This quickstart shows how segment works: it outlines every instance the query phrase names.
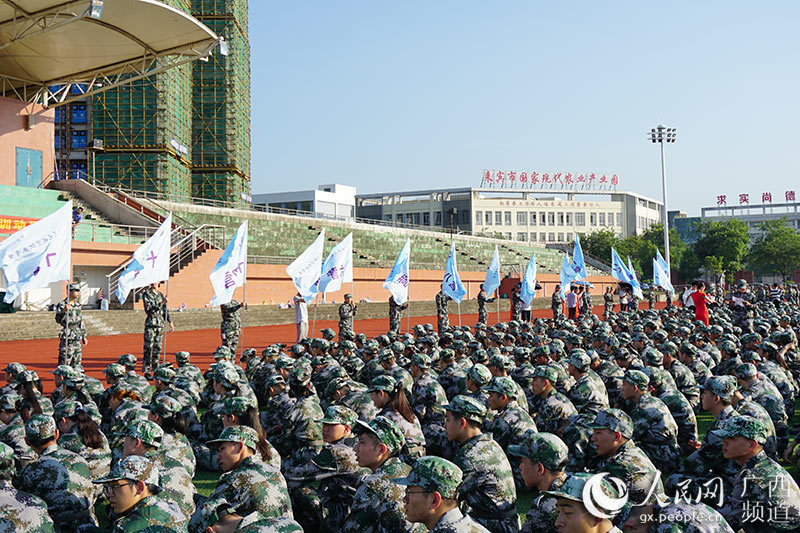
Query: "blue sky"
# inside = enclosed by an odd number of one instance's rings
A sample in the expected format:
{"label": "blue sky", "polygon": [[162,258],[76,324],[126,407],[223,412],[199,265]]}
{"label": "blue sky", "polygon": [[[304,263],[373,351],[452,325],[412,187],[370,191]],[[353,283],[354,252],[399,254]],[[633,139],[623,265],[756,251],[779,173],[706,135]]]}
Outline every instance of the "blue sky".
{"label": "blue sky", "polygon": [[344,183],[368,192],[479,185],[481,169],[618,173],[621,188],[662,199],[658,148],[645,139],[647,131],[661,122],[678,129],[678,142],[667,149],[669,207],[697,215],[701,206],[715,205],[717,195],[727,194],[729,205],[738,203],[738,193],[750,193],[751,204],[760,201],[762,192],[771,192],[776,203],[788,189],[800,191],[800,111],[799,100],[800,2],[688,1],[652,2],[418,1],[250,1],[252,92],[252,191],[256,193],[313,188],[322,183]]}

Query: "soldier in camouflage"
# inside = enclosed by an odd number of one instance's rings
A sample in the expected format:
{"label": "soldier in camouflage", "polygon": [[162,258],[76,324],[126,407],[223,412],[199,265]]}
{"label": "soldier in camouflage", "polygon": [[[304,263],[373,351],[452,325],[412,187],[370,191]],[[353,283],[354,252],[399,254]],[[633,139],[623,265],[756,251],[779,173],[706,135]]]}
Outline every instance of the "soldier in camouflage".
{"label": "soldier in camouflage", "polygon": [[613,297],[613,288],[609,286],[606,289],[603,296],[604,304],[604,312],[603,316],[607,320],[613,311],[614,302]]}
{"label": "soldier in camouflage", "polygon": [[591,359],[583,349],[577,348],[571,351],[569,359],[568,370],[569,374],[576,380],[569,392],[570,401],[580,413],[590,413],[595,414],[601,410],[609,407],[609,400],[605,385],[602,380],[591,368]]}
{"label": "soldier in camouflage", "polygon": [[346,338],[347,334],[354,335],[353,326],[353,321],[357,311],[357,305],[353,303],[352,294],[348,293],[344,295],[344,303],[340,305],[338,310],[339,316],[339,342],[344,341],[343,334]]}
{"label": "soldier in camouflage", "polygon": [[38,455],[37,459],[23,468],[16,480],[16,487],[21,490],[36,495],[44,500],[57,531],[72,531],[75,524],[96,524],[93,507],[95,498],[95,489],[92,484],[90,467],[81,456],[57,446],[58,431],[54,419],[50,416],[35,414],[25,424],[25,440]]}
{"label": "soldier in camouflage", "polygon": [[751,333],[753,330],[753,312],[752,308],[755,303],[755,297],[752,292],[748,289],[747,281],[741,278],[737,283],[736,289],[732,292],[730,301],[731,313],[731,319],[734,325],[740,327],[744,333]]}
{"label": "soldier in camouflage", "polygon": [[[603,504],[595,501],[596,512],[602,513],[602,517],[588,510],[584,503],[584,489],[587,483],[593,476],[586,473],[576,473],[568,476],[561,487],[545,491],[545,495],[556,498],[556,505],[558,512],[555,525],[559,531],[603,533],[621,533],[621,530],[614,526],[609,518],[619,509],[606,509]],[[604,496],[600,501],[611,502],[615,503],[620,496],[607,480],[603,479],[597,487]],[[593,496],[596,491],[592,491]]]}
{"label": "soldier in camouflage", "polygon": [[298,465],[303,464],[315,457],[321,451],[322,443],[322,426],[320,422],[324,415],[319,403],[319,398],[313,391],[311,387],[310,372],[307,367],[299,366],[292,371],[289,380],[291,394],[298,400],[285,415],[284,427],[276,446],[283,458],[282,467],[286,471]]}
{"label": "soldier in camouflage", "polygon": [[569,423],[570,418],[578,413],[570,400],[561,393],[556,390],[554,385],[557,378],[556,370],[548,365],[541,365],[536,367],[532,386],[532,390],[536,398],[534,413],[534,422],[541,431],[555,434],[563,427]]}
{"label": "soldier in camouflage", "polygon": [[15,489],[12,484],[16,471],[15,467],[14,450],[9,446],[0,442],[0,531],[42,533],[52,533],[54,529],[53,522],[48,514],[48,510],[44,500],[32,494]]}
{"label": "soldier in camouflage", "polygon": [[68,297],[56,304],[55,319],[63,328],[59,336],[59,365],[75,366],[81,363],[82,357],[82,346],[88,344],[86,329],[82,320],[82,313],[80,301],[80,285],[72,282],[68,287]]}
{"label": "soldier in camouflage", "polygon": [[78,454],[85,459],[89,466],[93,479],[107,474],[111,466],[111,450],[107,439],[97,426],[96,422],[91,419],[85,407],[78,402],[71,400],[64,400],[54,406],[54,416],[60,435],[57,442],[58,446]]}
{"label": "soldier in camouflage", "polygon": [[552,491],[560,489],[564,485],[567,476],[564,471],[568,461],[569,450],[564,442],[558,436],[548,433],[530,433],[521,444],[509,446],[507,451],[508,455],[519,458],[522,477],[527,487],[535,487],[541,492],[532,503],[521,532],[526,533],[540,532],[545,533],[558,533],[555,524],[558,514],[555,497],[543,493],[543,491]]}
{"label": "soldier in camouflage", "polygon": [[242,327],[242,309],[247,309],[247,303],[241,303],[234,299],[230,300],[232,301],[220,305],[222,320],[220,328],[221,336],[221,344],[229,348],[234,357],[238,349],[240,334]]}
{"label": "soldier in camouflage", "polygon": [[449,348],[445,348],[440,351],[439,356],[439,364],[440,371],[437,379],[443,388],[447,396],[448,400],[450,400],[457,395],[465,393],[465,381],[466,375],[464,371],[455,361],[455,354],[453,350]]}
{"label": "soldier in camouflage", "polygon": [[25,439],[25,434],[24,423],[19,411],[22,398],[15,392],[5,394],[0,397],[0,437],[0,441],[14,450],[14,458],[17,471],[21,470],[21,468],[35,460],[36,454],[33,450],[27,443]]}
{"label": "soldier in camouflage", "polygon": [[511,298],[511,314],[512,320],[520,321],[521,319],[523,304],[520,293],[521,289],[521,283],[517,283],[514,287],[512,291]]}
{"label": "soldier in camouflage", "polygon": [[174,331],[174,326],[167,308],[166,298],[157,289],[157,284],[153,283],[144,290],[141,297],[146,315],[144,334],[143,359],[143,372],[149,380],[153,370],[159,363],[162,350],[163,335],[165,325],[169,324],[170,331]]}
{"label": "soldier in camouflage", "polygon": [[124,533],[136,531],[173,531],[177,533],[186,532],[187,518],[176,505],[167,499],[159,497],[160,490],[158,466],[147,458],[139,456],[125,457],[106,477],[95,480],[95,484],[103,484],[103,492],[108,498],[115,517],[112,527],[113,533]]}
{"label": "soldier in camouflage", "polygon": [[473,398],[459,394],[447,406],[445,428],[449,439],[461,444],[453,462],[462,470],[464,476],[459,495],[461,499],[462,509],[488,530],[494,533],[511,533],[519,530],[519,519],[516,509],[516,501],[517,497],[512,469],[507,458],[501,447],[489,435],[482,432],[481,426],[486,415],[486,406]]}
{"label": "soldier in camouflage", "polygon": [[560,294],[561,285],[556,285],[553,292],[551,296],[551,308],[554,320],[556,320],[563,315],[563,307],[562,300]]}
{"label": "soldier in camouflage", "polygon": [[441,335],[449,329],[449,321],[448,302],[452,299],[441,290],[435,295],[435,301],[437,313],[437,332]]}
{"label": "soldier in camouflage", "polygon": [[430,456],[422,458],[415,463],[412,470],[408,476],[394,480],[396,484],[406,486],[405,497],[405,511],[409,521],[424,524],[427,530],[439,533],[485,533],[489,531],[458,509],[458,490],[463,478],[462,470],[455,464],[440,457]]}
{"label": "soldier in camouflage", "polygon": [[490,303],[496,300],[493,298],[488,298],[486,293],[484,289],[484,284],[480,284],[480,290],[477,296],[478,308],[478,324],[487,324],[488,312],[486,307],[486,303]]}
{"label": "soldier in camouflage", "polygon": [[744,363],[736,368],[736,376],[744,396],[751,399],[766,409],[774,425],[777,441],[777,452],[782,455],[788,445],[788,419],[784,407],[783,400],[778,390],[766,377],[762,377],[752,363]]}
{"label": "soldier in camouflage", "polygon": [[390,296],[389,301],[389,331],[400,331],[400,326],[402,311],[408,308],[408,302],[401,305],[395,301],[394,296]]}
{"label": "soldier in camouflage", "polygon": [[425,438],[427,455],[451,456],[453,450],[449,443],[444,430],[445,408],[447,404],[447,399],[444,389],[433,377],[430,372],[431,359],[427,354],[417,353],[412,356],[411,374],[414,379],[410,404],[421,425]]}
{"label": "soldier in camouflage", "polygon": [[402,430],[391,420],[381,415],[368,423],[357,421],[358,441],[355,448],[358,465],[371,471],[361,484],[355,494],[350,512],[345,521],[342,531],[357,531],[367,533],[411,531],[419,531],[420,528],[413,529],[406,517],[403,504],[404,489],[392,480],[409,475],[411,468],[399,459],[398,455],[405,444]]}

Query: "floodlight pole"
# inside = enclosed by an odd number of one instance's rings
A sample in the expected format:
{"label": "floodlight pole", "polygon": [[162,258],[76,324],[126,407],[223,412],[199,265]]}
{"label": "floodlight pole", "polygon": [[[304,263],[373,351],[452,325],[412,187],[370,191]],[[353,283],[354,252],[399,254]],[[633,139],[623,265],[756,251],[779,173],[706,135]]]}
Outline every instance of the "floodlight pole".
{"label": "floodlight pole", "polygon": [[651,142],[660,144],[663,203],[663,220],[664,242],[665,260],[667,264],[667,274],[671,279],[671,268],[669,242],[668,205],[667,200],[666,165],[665,158],[665,142],[674,144],[677,133],[675,128],[668,128],[662,124],[651,130],[650,135]]}

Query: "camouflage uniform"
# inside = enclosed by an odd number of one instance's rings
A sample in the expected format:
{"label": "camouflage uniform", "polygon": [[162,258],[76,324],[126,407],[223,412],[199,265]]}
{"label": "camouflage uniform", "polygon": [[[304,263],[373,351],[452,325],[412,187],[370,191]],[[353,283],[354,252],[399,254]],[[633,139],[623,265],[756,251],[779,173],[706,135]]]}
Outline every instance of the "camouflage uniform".
{"label": "camouflage uniform", "polygon": [[414,383],[411,400],[411,406],[421,425],[426,444],[427,455],[438,455],[446,458],[454,454],[454,449],[447,438],[444,427],[445,415],[445,407],[447,403],[447,398],[443,388],[432,376],[427,368],[430,364],[430,358],[424,354],[415,354],[412,358],[414,365],[424,365],[426,370]]}
{"label": "camouflage uniform", "polygon": [[614,302],[613,299],[613,293],[606,292],[603,297],[604,301],[604,317],[608,317],[613,311]]}
{"label": "camouflage uniform", "polygon": [[159,291],[154,288],[147,287],[142,293],[142,300],[147,317],[145,322],[143,354],[143,372],[146,374],[152,372],[159,363],[162,349],[162,340],[165,324],[172,322],[167,308],[167,303],[165,297]]}
{"label": "camouflage uniform", "polygon": [[554,291],[551,297],[551,308],[553,315],[554,320],[563,315],[563,306],[560,294],[559,292]]}
{"label": "camouflage uniform", "polygon": [[347,332],[353,335],[353,321],[357,311],[355,304],[342,303],[339,308],[339,340],[341,343],[344,339],[342,337],[343,333]]}
{"label": "camouflage uniform", "polygon": [[[644,452],[650,457],[654,464],[662,473],[669,474],[676,468],[680,461],[681,457],[677,442],[678,428],[668,408],[661,400],[646,393],[639,400],[629,413],[634,425],[633,439]],[[629,371],[629,374],[635,373],[647,378],[644,374],[638,371]],[[647,385],[642,385],[646,389]]]}
{"label": "camouflage uniform", "polygon": [[[98,448],[89,448],[83,442],[77,430],[77,425],[75,425],[72,432],[66,433],[60,435],[57,442],[58,446],[81,456],[86,461],[89,466],[92,478],[96,478],[106,474],[110,470],[112,453],[107,438],[101,432],[102,445]],[[57,410],[60,406],[56,406]]]}
{"label": "camouflage uniform", "polygon": [[[763,450],[746,462],[733,480],[733,490],[726,495],[727,504],[719,510],[735,531],[741,528],[747,533],[794,530],[800,526],[800,488],[784,468],[768,457]],[[720,438],[742,436],[763,445],[766,440],[766,427],[753,417],[741,416],[733,419],[715,434]]]}
{"label": "camouflage uniform", "polygon": [[578,413],[571,401],[561,393],[552,388],[547,394],[538,397],[534,417],[534,421],[537,427],[541,431],[555,434],[562,425],[573,416]]}
{"label": "camouflage uniform", "polygon": [[678,389],[683,393],[686,398],[697,412],[700,404],[700,391],[697,383],[691,370],[678,360],[675,360],[667,370],[673,377]]}
{"label": "camouflage uniform", "polygon": [[752,332],[753,328],[753,321],[751,308],[745,305],[738,305],[734,302],[734,298],[743,300],[745,302],[749,302],[751,305],[755,303],[755,296],[748,290],[744,292],[735,291],[731,296],[731,302],[732,312],[731,319],[734,325],[740,327],[745,332]]}
{"label": "camouflage uniform", "polygon": [[512,320],[521,321],[521,316],[523,304],[519,291],[513,290],[511,296],[511,300]]}
{"label": "camouflage uniform", "polygon": [[492,302],[495,300],[492,298],[488,298],[486,292],[482,289],[478,294],[477,298],[478,306],[478,323],[483,324],[487,323],[488,316],[488,312],[486,306],[486,302]]}
{"label": "camouflage uniform", "polygon": [[68,299],[64,299],[56,305],[55,320],[63,328],[59,336],[59,355],[58,364],[74,367],[82,363],[82,341],[86,339],[87,335],[86,329],[82,320],[82,310],[79,303],[68,303]]}
{"label": "camouflage uniform", "polygon": [[[54,530],[52,521],[50,517],[44,500],[32,494],[16,490],[9,480],[0,480],[0,531],[14,532],[19,531],[38,533],[52,533]],[[14,449],[0,442],[0,461],[11,461],[14,457]]]}
{"label": "camouflage uniform", "polygon": [[236,354],[238,348],[240,333],[242,326],[241,310],[245,305],[235,300],[231,301],[220,306],[222,316],[222,320],[220,328],[221,336],[221,344],[229,348],[232,354]]}
{"label": "camouflage uniform", "polygon": [[[557,498],[546,494],[540,494],[532,501],[530,509],[526,515],[526,519],[520,531],[522,533],[558,533],[558,529],[554,526],[559,512],[556,506]],[[562,488],[567,478],[565,474],[552,481],[549,490],[554,491]]]}
{"label": "camouflage uniform", "polygon": [[322,426],[319,421],[324,417],[317,394],[309,394],[298,399],[286,415],[285,423],[280,440],[276,444],[276,448],[281,452],[283,467],[285,471],[293,466],[307,462],[319,453],[323,442],[322,437]]}
{"label": "camouflage uniform", "polygon": [[402,310],[408,307],[408,303],[401,305],[396,303],[392,295],[389,299],[389,331],[400,331],[400,326]]}
{"label": "camouflage uniform", "polygon": [[456,362],[450,362],[439,374],[437,380],[442,386],[449,401],[456,396],[465,392],[465,384],[466,374]]}
{"label": "camouflage uniform", "polygon": [[777,441],[777,450],[781,455],[788,445],[788,419],[784,408],[783,399],[775,386],[765,378],[759,377],[755,368],[751,363],[746,363],[737,367],[736,372],[737,377],[751,380],[742,391],[746,398],[750,398],[761,405],[769,414],[774,424]]}
{"label": "camouflage uniform", "polygon": [[[44,449],[36,460],[24,467],[17,478],[16,486],[21,490],[39,496],[46,502],[49,513],[58,531],[70,531],[74,524],[96,524],[93,507],[95,496],[95,489],[91,481],[91,472],[89,466],[83,458],[72,452],[60,448],[54,443]],[[55,437],[56,424],[53,418],[45,415],[33,415],[25,425],[27,439],[44,439]]]}
{"label": "camouflage uniform", "polygon": [[439,291],[435,297],[435,301],[437,313],[437,330],[440,335],[447,329],[449,328],[449,323],[448,302],[452,299],[441,291]]}
{"label": "camouflage uniform", "polygon": [[[684,501],[673,501],[665,504],[655,503],[653,509],[651,526],[649,531],[653,533],[675,533],[679,532],[696,533],[733,533],[733,531],[723,516],[711,507],[702,503],[688,503]],[[645,519],[641,515],[638,520]]]}
{"label": "camouflage uniform", "polygon": [[601,410],[609,407],[609,400],[605,385],[600,377],[590,370],[577,379],[575,383],[569,391],[569,398],[575,408],[581,413],[586,413],[595,414]]}
{"label": "camouflage uniform", "polygon": [[[215,499],[224,498],[230,502],[238,502],[237,509],[242,515],[257,511],[266,517],[293,517],[290,498],[285,480],[278,469],[261,461],[259,453],[257,453],[241,461],[239,465],[220,476],[216,487],[208,499],[198,505],[190,523],[190,531],[197,531],[195,526],[201,524],[205,506]],[[252,428],[241,426],[230,426],[224,430],[218,439],[212,440],[209,444],[223,442],[241,442],[254,451],[257,434]]]}
{"label": "camouflage uniform", "polygon": [[[36,457],[36,452],[25,442],[25,433],[24,424],[20,415],[16,414],[7,424],[0,424],[0,442],[5,444],[13,449],[14,453],[14,458],[17,471],[21,470],[22,467],[34,461]],[[0,396],[0,409],[14,410],[17,402],[20,401],[20,397],[15,393],[11,393]]]}

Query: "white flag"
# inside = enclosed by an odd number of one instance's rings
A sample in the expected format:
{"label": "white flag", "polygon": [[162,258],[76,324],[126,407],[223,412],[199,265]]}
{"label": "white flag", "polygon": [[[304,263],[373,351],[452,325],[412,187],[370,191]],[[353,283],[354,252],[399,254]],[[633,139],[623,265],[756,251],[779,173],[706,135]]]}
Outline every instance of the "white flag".
{"label": "white flag", "polygon": [[169,279],[172,216],[171,212],[154,234],[134,252],[132,259],[120,276],[116,293],[119,302],[123,304],[131,290]]}
{"label": "white flag", "polygon": [[352,237],[352,233],[350,233],[338,244],[332,249],[322,265],[321,275],[318,288],[320,293],[335,292],[341,289],[343,282],[353,282]]}
{"label": "white flag", "polygon": [[537,268],[535,260],[535,254],[530,259],[525,271],[520,292],[520,298],[526,306],[530,305],[535,296],[537,281]]}
{"label": "white flag", "polygon": [[397,304],[402,305],[408,300],[409,286],[410,243],[409,237],[397,258],[389,275],[386,279],[383,285],[392,295]]}
{"label": "white flag", "polygon": [[248,232],[248,222],[246,219],[240,226],[233,238],[226,248],[209,276],[214,289],[215,295],[210,302],[212,306],[216,306],[229,303],[233,297],[235,289],[243,285],[246,278]]}
{"label": "white flag", "polygon": [[640,284],[637,277],[630,258],[628,255],[628,268],[629,272],[632,277],[631,282],[630,282],[632,286],[634,295],[639,299],[644,299]]}
{"label": "white flag", "polygon": [[297,290],[307,302],[312,301],[317,294],[322,264],[322,258],[325,235],[325,229],[323,228],[316,240],[299,256],[285,269],[292,280]]}
{"label": "white flag", "polygon": [[33,289],[45,287],[52,282],[70,279],[72,202],[68,200],[66,204],[50,215],[13,234],[0,243],[0,267],[5,277],[7,287],[4,302],[11,303],[19,294]]}
{"label": "white flag", "polygon": [[498,249],[496,245],[492,260],[486,274],[484,285],[484,289],[487,294],[493,293],[500,285],[500,262]]}

